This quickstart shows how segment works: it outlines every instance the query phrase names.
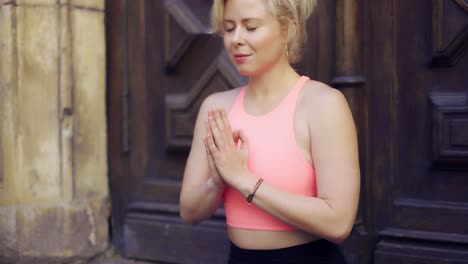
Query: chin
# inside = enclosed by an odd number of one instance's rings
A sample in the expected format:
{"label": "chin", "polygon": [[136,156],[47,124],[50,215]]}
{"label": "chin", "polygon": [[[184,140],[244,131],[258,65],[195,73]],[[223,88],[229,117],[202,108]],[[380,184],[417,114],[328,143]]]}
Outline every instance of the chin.
{"label": "chin", "polygon": [[240,74],[244,76],[250,76],[252,73],[253,72],[249,70],[241,67],[236,67],[236,68],[239,73]]}
{"label": "chin", "polygon": [[250,69],[242,67],[237,67],[237,71],[240,72],[238,73],[244,76],[251,77],[257,76],[262,74],[263,71],[252,69]]}

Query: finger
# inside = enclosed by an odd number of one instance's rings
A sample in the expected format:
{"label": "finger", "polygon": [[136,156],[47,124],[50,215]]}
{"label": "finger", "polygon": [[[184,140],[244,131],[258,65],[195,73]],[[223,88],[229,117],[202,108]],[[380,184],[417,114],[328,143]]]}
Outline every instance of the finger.
{"label": "finger", "polygon": [[210,119],[212,119],[213,118],[209,117],[208,121],[205,121],[206,135],[205,140],[207,144],[207,150],[208,150],[211,152],[208,154],[212,155],[213,153],[211,151],[212,149],[210,145],[211,141],[213,143],[215,148],[217,148],[215,141],[214,143],[213,135],[210,123]]}
{"label": "finger", "polygon": [[[207,121],[205,121],[205,125],[207,138],[210,137],[214,137],[213,134],[214,133],[219,133],[217,128],[216,125],[217,124],[214,124],[214,128],[211,127],[213,126],[212,119],[214,118],[210,117],[209,117]],[[214,141],[216,146],[219,146],[215,139]]]}
{"label": "finger", "polygon": [[214,117],[209,117],[209,125],[213,141],[219,149],[223,148],[224,146],[224,140],[219,129],[215,120]]}
{"label": "finger", "polygon": [[231,132],[230,130],[228,134],[227,131],[222,115],[222,114],[220,109],[216,109],[215,111],[214,109],[214,114],[213,116],[215,120],[217,126],[220,132],[221,136],[225,137],[230,138],[231,134]]}
{"label": "finger", "polygon": [[212,171],[215,167],[214,160],[208,145],[207,138],[204,138],[204,142],[207,155],[207,158],[210,169],[212,169]]}
{"label": "finger", "polygon": [[[205,126],[205,129],[206,135],[210,133],[211,133],[210,127],[209,126],[208,121],[205,120],[204,122]],[[206,140],[206,137],[205,138]]]}
{"label": "finger", "polygon": [[212,155],[207,142],[207,137],[204,137],[203,141],[204,143],[207,156],[208,159],[212,158]]}
{"label": "finger", "polygon": [[213,160],[214,159],[216,155],[217,155],[219,151],[217,145],[215,143],[213,136],[213,135],[211,132],[207,134],[207,141],[208,149],[210,150],[210,154],[213,156]]}
{"label": "finger", "polygon": [[208,137],[212,137],[212,131],[210,125],[210,123],[209,118],[206,122],[205,120],[205,126],[206,134],[205,139],[208,140]]}
{"label": "finger", "polygon": [[231,128],[229,120],[226,112],[225,109],[222,109],[221,112],[221,117],[223,121],[225,127],[229,132],[230,133],[232,132],[232,128]]}

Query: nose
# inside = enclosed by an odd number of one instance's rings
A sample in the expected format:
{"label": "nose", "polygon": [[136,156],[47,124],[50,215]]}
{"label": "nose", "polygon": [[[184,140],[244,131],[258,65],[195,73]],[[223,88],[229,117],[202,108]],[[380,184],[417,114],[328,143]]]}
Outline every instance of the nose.
{"label": "nose", "polygon": [[242,31],[243,30],[239,27],[237,27],[233,33],[232,38],[232,44],[236,46],[242,46],[245,42]]}

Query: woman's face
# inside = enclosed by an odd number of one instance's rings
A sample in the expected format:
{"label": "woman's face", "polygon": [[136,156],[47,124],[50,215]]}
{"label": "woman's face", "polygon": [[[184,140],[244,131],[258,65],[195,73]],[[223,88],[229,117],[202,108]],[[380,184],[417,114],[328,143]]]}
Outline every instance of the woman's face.
{"label": "woman's face", "polygon": [[224,19],[224,31],[223,36],[225,48],[234,64],[240,73],[248,76],[252,76],[261,74],[280,61],[287,62],[285,51],[287,41],[286,35],[279,22],[267,9],[266,4],[264,0],[227,0],[225,8]]}

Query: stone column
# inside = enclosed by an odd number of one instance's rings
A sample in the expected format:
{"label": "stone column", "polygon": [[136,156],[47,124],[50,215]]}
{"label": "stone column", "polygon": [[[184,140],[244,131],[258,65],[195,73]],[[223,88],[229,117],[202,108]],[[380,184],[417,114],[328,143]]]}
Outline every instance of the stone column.
{"label": "stone column", "polygon": [[105,45],[104,0],[0,0],[0,221],[0,263],[58,263],[89,258],[105,250],[108,245],[109,192],[108,188],[105,101]]}

